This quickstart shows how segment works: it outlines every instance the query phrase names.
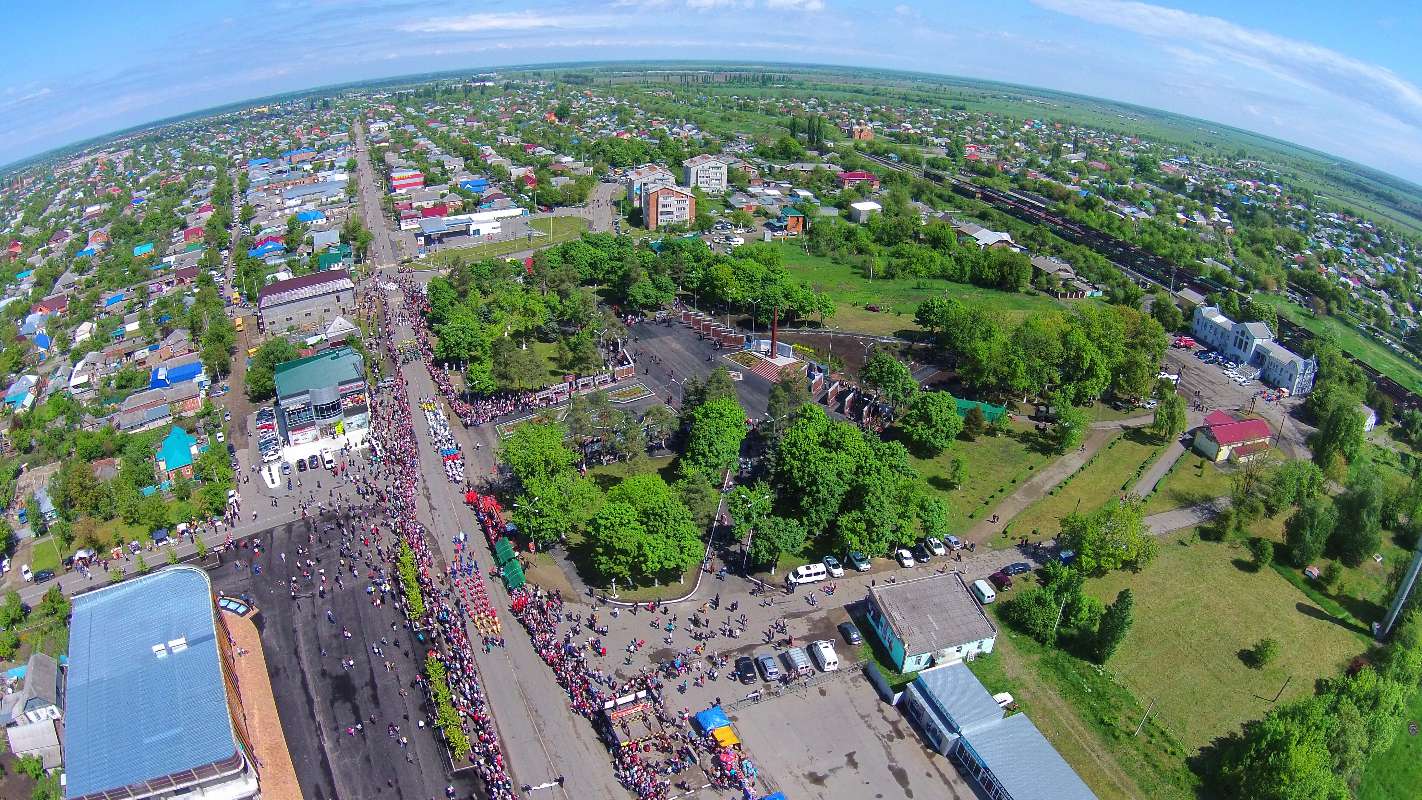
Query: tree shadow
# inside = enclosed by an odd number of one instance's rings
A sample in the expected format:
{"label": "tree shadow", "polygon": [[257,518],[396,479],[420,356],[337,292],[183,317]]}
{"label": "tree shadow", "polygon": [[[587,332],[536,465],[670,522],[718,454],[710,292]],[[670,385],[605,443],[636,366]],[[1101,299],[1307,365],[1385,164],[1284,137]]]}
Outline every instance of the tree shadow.
{"label": "tree shadow", "polygon": [[1299,613],[1312,618],[1331,623],[1349,631],[1371,636],[1370,631],[1360,626],[1352,624],[1345,620],[1340,619],[1313,605],[1302,602],[1297,602],[1296,609]]}
{"label": "tree shadow", "polygon": [[1231,564],[1242,572],[1251,573],[1258,573],[1261,568],[1259,564],[1242,558],[1235,558],[1231,560]]}

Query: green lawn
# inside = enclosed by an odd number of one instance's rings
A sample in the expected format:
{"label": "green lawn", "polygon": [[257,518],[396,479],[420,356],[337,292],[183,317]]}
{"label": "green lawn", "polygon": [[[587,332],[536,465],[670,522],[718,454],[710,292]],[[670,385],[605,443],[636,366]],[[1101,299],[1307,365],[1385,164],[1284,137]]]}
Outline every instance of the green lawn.
{"label": "green lawn", "polygon": [[[1000,436],[980,436],[974,442],[956,441],[948,451],[932,459],[910,458],[915,467],[949,505],[950,530],[956,533],[971,525],[972,521],[980,517],[1050,460],[1051,456],[1033,447],[1031,425],[1013,423],[1011,433]],[[962,457],[966,463],[967,477],[962,486],[953,489],[946,478],[956,457]]]}
{"label": "green lawn", "polygon": [[1408,723],[1422,724],[1422,688],[1414,692],[1395,740],[1389,749],[1375,755],[1366,767],[1356,794],[1357,800],[1395,800],[1415,795],[1422,782],[1422,734],[1414,735],[1408,731]]}
{"label": "green lawn", "polygon": [[1076,510],[1093,511],[1130,489],[1143,469],[1158,456],[1163,446],[1140,430],[1128,430],[1107,443],[1081,468],[1050,494],[1034,503],[1009,522],[1005,531],[1007,537],[994,537],[994,542],[1016,541],[1024,536],[1032,540],[1049,539],[1056,534],[1061,519]]}
{"label": "green lawn", "polygon": [[[1110,602],[1122,588],[1131,587],[1135,601],[1135,623],[1108,668],[1141,700],[1154,700],[1159,721],[1192,751],[1266,713],[1274,696],[1291,676],[1282,700],[1311,694],[1315,678],[1337,675],[1349,660],[1367,648],[1366,635],[1333,619],[1273,569],[1251,570],[1245,549],[1198,539],[1185,533],[1163,541],[1160,556],[1140,573],[1116,572],[1088,582],[1087,592]],[[1280,642],[1279,659],[1261,671],[1249,668],[1241,661],[1239,653],[1266,636]]]}
{"label": "green lawn", "polygon": [[441,250],[429,256],[425,261],[433,267],[447,266],[452,259],[479,260],[495,258],[530,249],[540,249],[577,238],[589,226],[584,218],[573,216],[562,216],[534,219],[529,222],[529,227],[546,235],[536,236],[530,241],[525,237],[464,247]]}
{"label": "green lawn", "polygon": [[1145,513],[1149,515],[1185,506],[1194,505],[1206,500],[1229,495],[1232,489],[1232,474],[1220,468],[1207,459],[1188,453],[1177,460],[1170,472],[1157,483],[1156,491],[1146,499]]}
{"label": "green lawn", "polygon": [[1336,340],[1343,352],[1353,355],[1404,386],[1414,391],[1422,391],[1422,368],[1410,354],[1399,354],[1390,349],[1387,345],[1343,320],[1332,316],[1318,316],[1280,295],[1265,293],[1259,293],[1253,296],[1274,306],[1279,314],[1302,326],[1315,334],[1329,334]]}
{"label": "green lawn", "polygon": [[[800,243],[782,241],[778,246],[787,269],[791,275],[832,296],[837,306],[836,314],[825,324],[840,330],[886,335],[917,327],[912,319],[917,306],[926,299],[947,293],[966,302],[982,306],[1004,321],[1015,322],[1030,312],[1063,307],[1058,301],[1037,293],[1012,293],[930,278],[870,279],[862,266],[837,263],[829,258],[807,254]],[[869,312],[864,306],[872,304],[881,307],[881,312]]]}
{"label": "green lawn", "polygon": [[52,536],[37,537],[31,544],[30,560],[29,564],[32,571],[51,570],[58,573],[62,559],[58,543]]}

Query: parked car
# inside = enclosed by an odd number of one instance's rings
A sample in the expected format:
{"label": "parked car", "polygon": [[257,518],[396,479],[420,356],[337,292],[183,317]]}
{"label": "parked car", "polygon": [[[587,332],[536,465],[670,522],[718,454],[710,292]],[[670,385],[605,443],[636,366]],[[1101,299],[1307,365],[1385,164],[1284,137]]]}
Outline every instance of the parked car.
{"label": "parked car", "polygon": [[956,551],[963,548],[963,543],[957,536],[950,535],[945,538],[946,546],[952,551]]}
{"label": "parked car", "polygon": [[1002,568],[1002,572],[1008,575],[1015,576],[1031,573],[1032,569],[1031,565],[1026,562],[1015,562]]}
{"label": "parked car", "polygon": [[791,647],[781,655],[788,674],[797,677],[813,673],[814,669],[808,654],[801,647]]}
{"label": "parked car", "polygon": [[832,555],[828,555],[823,558],[823,563],[828,572],[831,577],[838,578],[844,576],[844,568],[836,557]]}
{"label": "parked car", "polygon": [[769,681],[777,681],[781,675],[775,659],[772,655],[766,655],[764,654],[756,657],[756,664],[764,680]]}
{"label": "parked car", "polygon": [[924,539],[924,545],[929,552],[935,556],[945,556],[947,551],[942,541],[936,537],[931,536]]}
{"label": "parked car", "polygon": [[744,684],[750,684],[755,682],[757,675],[754,662],[749,656],[741,656],[736,659],[734,671],[737,678]]}
{"label": "parked car", "polygon": [[55,572],[51,570],[40,570],[34,574],[34,581],[36,584],[45,582],[55,577]]}
{"label": "parked car", "polygon": [[911,552],[905,548],[900,548],[895,553],[895,557],[901,567],[911,567],[915,565],[915,560]]}
{"label": "parked car", "polygon": [[330,452],[328,451],[321,454],[324,466],[328,470],[333,470],[335,466],[335,461]]}
{"label": "parked car", "polygon": [[299,459],[296,462],[298,472],[303,472],[307,471],[306,461]]}
{"label": "parked car", "polygon": [[977,600],[984,605],[994,602],[996,597],[996,593],[992,586],[987,581],[979,579],[973,582],[970,588]]}
{"label": "parked car", "polygon": [[1003,571],[999,571],[989,576],[989,580],[997,590],[1005,590],[1011,588],[1012,584],[1012,577]]}
{"label": "parked car", "polygon": [[846,621],[838,624],[837,629],[843,638],[851,645],[856,646],[862,644],[864,640],[861,633],[852,621]]}
{"label": "parked car", "polygon": [[318,456],[313,454],[307,460],[307,464],[308,468],[314,470],[318,468],[320,462]]}
{"label": "parked car", "polygon": [[227,442],[226,446],[229,456],[235,456],[235,447],[232,442]]}
{"label": "parked car", "polygon": [[839,661],[832,642],[825,640],[817,640],[808,647],[811,656],[823,672],[830,672],[838,670]]}
{"label": "parked car", "polygon": [[28,564],[21,564],[20,570],[22,577],[25,582],[32,582],[35,577]]}
{"label": "parked car", "polygon": [[848,562],[855,570],[860,572],[869,571],[872,565],[870,561],[864,554],[857,551],[851,551],[847,557]]}

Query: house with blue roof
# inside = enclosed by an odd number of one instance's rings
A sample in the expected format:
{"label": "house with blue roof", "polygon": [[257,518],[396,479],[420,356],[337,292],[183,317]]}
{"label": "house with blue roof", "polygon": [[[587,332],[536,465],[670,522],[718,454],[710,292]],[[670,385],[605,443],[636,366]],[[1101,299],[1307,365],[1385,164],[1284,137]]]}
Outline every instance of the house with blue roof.
{"label": "house with blue roof", "polygon": [[169,388],[190,382],[196,382],[200,386],[206,386],[208,382],[203,364],[197,355],[189,355],[161,363],[150,371],[150,389]]}
{"label": "house with blue roof", "polygon": [[85,247],[76,253],[77,258],[91,257],[97,254],[96,249],[92,247]]}
{"label": "house with blue roof", "polygon": [[182,428],[175,425],[163,441],[155,457],[156,473],[159,479],[172,481],[180,478],[192,478],[194,461],[198,453],[197,440]]}
{"label": "house with blue roof", "polygon": [[106,310],[122,302],[125,298],[125,292],[119,292],[108,297],[103,300],[103,306]]}
{"label": "house with blue roof", "polygon": [[326,215],[321,210],[307,210],[296,213],[297,220],[304,223],[312,223],[326,220]]}
{"label": "house with blue roof", "polygon": [[247,800],[260,796],[256,769],[249,759],[251,737],[244,720],[241,695],[233,676],[233,653],[223,613],[215,607],[213,589],[206,573],[194,567],[172,566],[74,597],[69,643],[63,747],[66,800],[88,800],[184,796]]}
{"label": "house with blue roof", "polygon": [[258,258],[263,258],[275,254],[284,253],[285,249],[282,244],[274,241],[269,241],[257,247],[252,248],[247,251],[249,257]]}
{"label": "house with blue roof", "polygon": [[6,391],[3,400],[4,404],[12,411],[21,411],[29,409],[34,403],[38,381],[38,376],[31,374],[27,374],[16,379]]}

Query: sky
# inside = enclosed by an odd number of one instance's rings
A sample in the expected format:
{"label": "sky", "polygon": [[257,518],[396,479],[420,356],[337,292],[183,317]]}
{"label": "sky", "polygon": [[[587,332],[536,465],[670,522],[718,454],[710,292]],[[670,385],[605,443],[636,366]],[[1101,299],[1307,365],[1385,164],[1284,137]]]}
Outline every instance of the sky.
{"label": "sky", "polygon": [[580,60],[723,59],[881,67],[980,78],[1068,91],[1173,111],[1278,137],[1422,182],[1422,13],[1422,4],[1380,0],[1350,0],[1344,14],[1334,0],[1168,0],[1162,3],[1121,0],[745,0],[448,0],[438,3],[403,0],[70,0],[63,15],[44,3],[16,3],[7,9],[7,47],[0,54],[0,164],[126,127],[227,103],[337,83],[425,72]]}

